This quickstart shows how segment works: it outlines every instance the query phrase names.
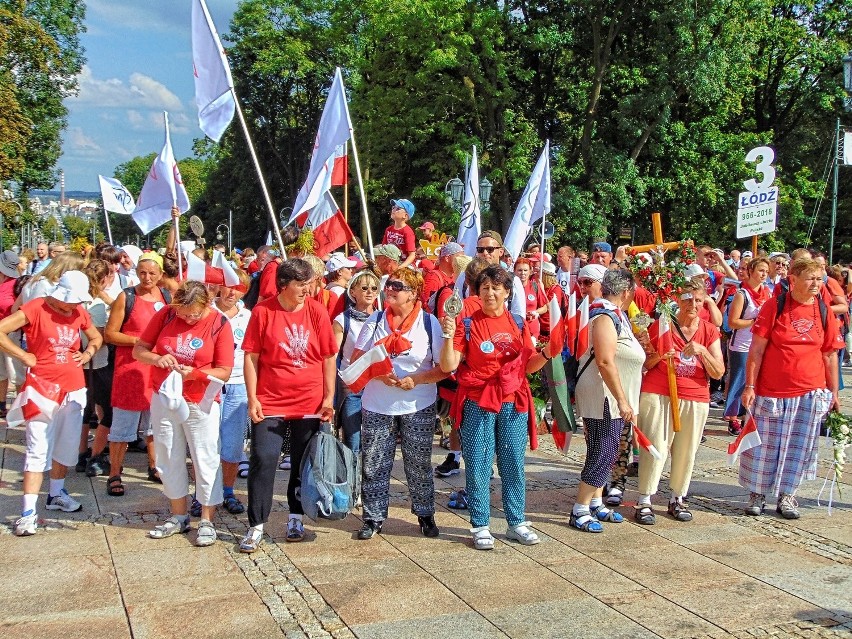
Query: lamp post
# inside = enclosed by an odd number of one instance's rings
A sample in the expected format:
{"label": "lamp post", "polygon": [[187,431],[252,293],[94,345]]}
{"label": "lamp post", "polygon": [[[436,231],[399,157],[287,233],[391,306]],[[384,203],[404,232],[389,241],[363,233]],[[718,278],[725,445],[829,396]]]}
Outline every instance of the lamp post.
{"label": "lamp post", "polygon": [[[463,210],[465,185],[458,177],[454,177],[446,183],[444,191],[447,198],[448,205],[460,212]],[[490,200],[493,184],[484,176],[480,182],[479,189],[480,210],[484,213],[490,211]]]}
{"label": "lamp post", "polygon": [[[833,264],[833,252],[837,213],[838,188],[839,178],[839,167],[840,163],[843,159],[843,142],[841,138],[840,116],[836,120],[836,127],[834,148],[835,154],[833,172],[833,191],[829,249],[828,260],[829,265]],[[847,94],[844,99],[843,105],[845,111],[852,111],[852,52],[850,52],[842,58],[843,70],[843,85]]]}
{"label": "lamp post", "polygon": [[[228,247],[228,251],[229,255],[231,251],[231,234],[230,228],[227,224],[221,223],[216,228],[216,234],[217,240],[221,241],[226,240]],[[223,234],[221,230],[224,226],[225,232]]]}

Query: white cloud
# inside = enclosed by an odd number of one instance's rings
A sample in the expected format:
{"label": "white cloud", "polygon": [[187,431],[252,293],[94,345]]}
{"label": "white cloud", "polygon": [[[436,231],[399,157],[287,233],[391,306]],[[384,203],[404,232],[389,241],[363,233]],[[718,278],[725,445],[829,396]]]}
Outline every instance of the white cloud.
{"label": "white cloud", "polygon": [[73,102],[99,107],[140,108],[154,108],[172,111],[182,111],[184,107],[180,99],[163,84],[151,77],[138,72],[131,74],[127,83],[117,78],[103,79],[95,78],[89,66],[84,66],[79,77],[79,95],[75,98],[69,98]]}
{"label": "white cloud", "polygon": [[72,127],[68,129],[68,140],[72,150],[89,151],[100,151],[101,147],[90,137],[84,133],[81,127]]}
{"label": "white cloud", "polygon": [[[127,120],[133,130],[142,131],[163,131],[164,123],[162,111],[129,109],[127,112]],[[185,133],[189,132],[189,118],[183,113],[169,113],[169,124],[171,133]]]}

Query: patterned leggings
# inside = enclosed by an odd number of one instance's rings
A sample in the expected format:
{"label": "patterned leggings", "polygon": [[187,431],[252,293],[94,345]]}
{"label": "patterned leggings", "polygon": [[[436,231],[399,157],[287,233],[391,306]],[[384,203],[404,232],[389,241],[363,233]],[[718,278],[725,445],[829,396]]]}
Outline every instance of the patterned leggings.
{"label": "patterned leggings", "polygon": [[588,485],[599,488],[604,486],[609,478],[619,452],[619,440],[624,441],[624,421],[619,417],[614,419],[610,414],[609,401],[605,400],[603,419],[583,418],[587,448],[587,454],[581,474],[581,480]]}
{"label": "patterned leggings", "polygon": [[631,449],[633,445],[633,432],[632,425],[619,420],[623,423],[619,443],[619,449],[618,456],[615,463],[612,468],[610,480],[610,485],[624,491],[626,484],[627,475]]}
{"label": "patterned leggings", "polygon": [[363,457],[363,482],[362,487],[364,519],[382,523],[388,516],[390,477],[395,455],[397,434],[401,437],[403,463],[412,504],[411,511],[418,516],[434,515],[434,481],[431,463],[432,444],[436,421],[436,405],[432,405],[424,409],[408,415],[386,415],[362,409],[361,441]]}
{"label": "patterned leggings", "polygon": [[489,413],[480,408],[478,404],[469,399],[464,402],[461,429],[462,451],[466,469],[466,488],[472,527],[488,526],[490,517],[490,479],[496,451],[498,471],[502,481],[503,505],[507,523],[512,527],[525,521],[525,485],[524,462],[528,437],[527,426],[528,418],[526,414],[518,413],[513,403],[504,403],[499,414]]}

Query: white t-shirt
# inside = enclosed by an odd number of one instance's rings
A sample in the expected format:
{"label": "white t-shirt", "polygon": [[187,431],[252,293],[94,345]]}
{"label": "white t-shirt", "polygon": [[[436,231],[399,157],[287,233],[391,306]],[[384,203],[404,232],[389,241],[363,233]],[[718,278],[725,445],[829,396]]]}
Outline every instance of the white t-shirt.
{"label": "white t-shirt", "polygon": [[[392,359],[394,374],[400,379],[412,374],[430,370],[439,362],[444,340],[440,324],[434,316],[422,311],[410,330],[403,335],[412,343],[412,349]],[[412,390],[404,390],[373,380],[368,383],[363,392],[362,405],[366,410],[385,415],[400,415],[411,414],[430,406],[437,401],[437,385],[433,383],[416,385]],[[377,311],[370,316],[363,326],[355,346],[358,350],[367,351],[378,341],[391,333],[382,311]],[[430,343],[428,338],[426,321],[431,330],[433,352],[429,352]]]}
{"label": "white t-shirt", "polygon": [[[109,309],[101,298],[96,298],[91,302],[86,304],[85,306],[91,317],[93,326],[99,329],[103,329],[106,325],[109,313]],[[99,369],[108,365],[108,349],[105,341],[92,358],[91,363],[91,369]],[[88,344],[88,340],[85,335],[81,333],[81,344],[83,349],[87,348]]]}
{"label": "white t-shirt", "polygon": [[556,280],[566,296],[570,296],[571,290],[572,275],[570,271],[565,271],[560,268],[556,273]]}
{"label": "white t-shirt", "polygon": [[[343,336],[343,342],[342,357],[340,365],[341,370],[349,366],[354,349],[365,321],[357,320],[351,316],[349,319],[349,332]],[[345,328],[345,318],[343,312],[335,318],[333,323],[339,326],[343,329]]]}
{"label": "white t-shirt", "polygon": [[[236,315],[229,319],[233,334],[234,342],[234,365],[230,376],[226,383],[229,384],[244,384],[244,360],[245,354],[242,348],[242,343],[246,333],[246,329],[252,312],[243,306],[240,306]],[[218,311],[218,307],[213,307]]]}

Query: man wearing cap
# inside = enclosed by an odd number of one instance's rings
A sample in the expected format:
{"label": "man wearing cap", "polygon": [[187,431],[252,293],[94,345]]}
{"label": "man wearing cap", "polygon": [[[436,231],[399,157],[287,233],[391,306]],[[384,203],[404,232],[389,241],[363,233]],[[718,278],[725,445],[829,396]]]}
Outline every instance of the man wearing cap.
{"label": "man wearing cap", "polygon": [[433,222],[427,221],[417,228],[423,233],[423,237],[426,241],[431,243],[435,234],[435,226]]}
{"label": "man wearing cap", "polygon": [[612,261],[613,255],[611,244],[602,241],[593,243],[591,258],[590,256],[588,263],[601,265],[608,269]]}
{"label": "man wearing cap", "polygon": [[[64,273],[49,296],[35,299],[22,305],[20,309],[0,322],[0,350],[18,359],[29,368],[27,385],[40,390],[43,396],[55,397],[58,406],[49,420],[41,412],[27,420],[22,409],[12,425],[26,423],[26,441],[24,465],[22,516],[15,522],[14,533],[19,536],[35,535],[38,519],[36,507],[44,472],[50,471],[50,484],[46,509],[76,512],[83,507],[65,491],[64,483],[68,467],[76,464],[82,428],[83,410],[86,404],[86,391],[83,370],[102,344],[102,337],[81,303],[91,300],[88,277],[80,271],[71,270]],[[9,333],[26,327],[28,339],[26,352],[9,338]],[[85,350],[81,352],[81,330],[90,341]]]}
{"label": "man wearing cap", "polygon": [[392,205],[390,215],[393,224],[387,227],[384,233],[382,243],[384,245],[395,245],[399,250],[403,260],[400,266],[404,267],[413,263],[416,256],[416,240],[414,232],[407,222],[414,215],[415,207],[411,201],[406,199],[391,200]]}
{"label": "man wearing cap", "polygon": [[709,246],[706,245],[696,248],[696,262],[706,273],[705,287],[708,296],[712,296],[714,301],[717,299],[716,290],[725,277],[733,279],[738,279],[736,274],[724,260],[724,253],[720,250],[714,249]]}
{"label": "man wearing cap", "polygon": [[[0,256],[0,321],[9,316],[16,299],[14,289],[19,276],[18,267],[20,260],[14,251],[6,250]],[[7,412],[6,407],[6,401],[10,376],[15,375],[14,383],[18,385],[22,384],[24,380],[24,371],[18,360],[14,360],[10,355],[5,355],[0,362],[0,417],[5,417]],[[11,338],[20,342],[20,332]]]}
{"label": "man wearing cap", "polygon": [[400,250],[397,246],[390,244],[384,244],[373,247],[373,253],[375,257],[375,262],[377,273],[380,277],[388,276],[400,267],[401,254]]}
{"label": "man wearing cap", "polygon": [[442,309],[437,303],[440,296],[439,290],[452,288],[456,282],[453,267],[453,256],[463,252],[463,248],[458,243],[450,242],[440,248],[437,266],[434,270],[423,272],[424,283],[421,295],[421,301],[425,308],[429,308],[428,303],[433,294],[437,294],[435,300],[434,314],[440,318],[443,314]]}
{"label": "man wearing cap", "polygon": [[789,287],[787,280],[788,272],[790,260],[790,256],[786,253],[780,252],[772,252],[769,256],[769,273],[766,283],[774,293],[776,285],[783,282],[781,285],[786,291]]}

